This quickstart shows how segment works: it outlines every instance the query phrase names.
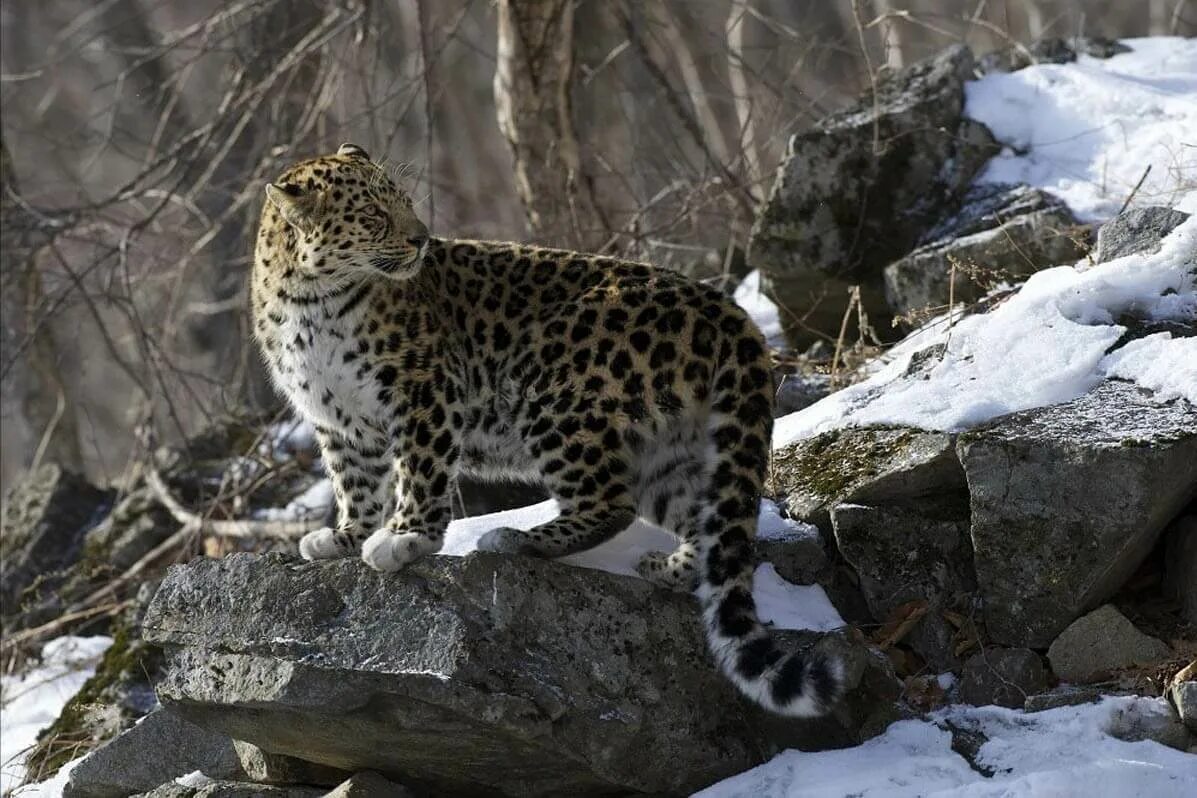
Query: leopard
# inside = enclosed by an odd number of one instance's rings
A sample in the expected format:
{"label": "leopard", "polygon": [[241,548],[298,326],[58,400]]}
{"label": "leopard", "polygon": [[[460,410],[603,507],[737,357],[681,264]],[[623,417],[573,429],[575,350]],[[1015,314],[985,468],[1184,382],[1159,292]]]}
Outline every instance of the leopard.
{"label": "leopard", "polygon": [[841,693],[843,662],[818,650],[788,650],[757,614],[753,596],[754,540],[771,449],[774,388],[767,343],[747,313],[721,290],[668,269],[614,257],[516,243],[436,237],[418,217],[411,196],[360,146],[345,143],[335,153],[296,163],[267,185],[255,244],[251,282],[252,328],[274,383],[299,415],[311,423],[336,499],[336,524],[304,535],[298,550],[307,561],[357,556],[376,571],[391,572],[441,549],[452,514],[452,496],[458,477],[538,482],[558,504],[560,515],[531,529],[495,528],[478,541],[478,550],[553,559],[591,549],[643,519],[675,535],[676,550],[648,552],[635,567],[640,576],[663,588],[696,595],[710,651],[717,666],[745,696],[774,713],[805,718],[826,713]]}

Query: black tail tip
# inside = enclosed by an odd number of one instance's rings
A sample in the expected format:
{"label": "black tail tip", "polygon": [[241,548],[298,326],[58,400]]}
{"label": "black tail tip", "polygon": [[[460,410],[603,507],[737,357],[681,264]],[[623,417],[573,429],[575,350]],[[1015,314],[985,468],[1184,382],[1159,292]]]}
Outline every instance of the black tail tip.
{"label": "black tail tip", "polygon": [[804,654],[793,653],[783,662],[771,684],[770,690],[773,707],[783,714],[809,717],[826,714],[843,694],[843,664],[839,659],[817,651],[812,651]]}

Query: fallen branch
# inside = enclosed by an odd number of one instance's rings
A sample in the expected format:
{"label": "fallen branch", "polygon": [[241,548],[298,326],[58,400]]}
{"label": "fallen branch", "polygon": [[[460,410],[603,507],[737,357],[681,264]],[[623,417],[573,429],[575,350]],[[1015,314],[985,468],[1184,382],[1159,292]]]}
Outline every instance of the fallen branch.
{"label": "fallen branch", "polygon": [[132,600],[125,600],[120,602],[93,607],[64,614],[40,626],[25,630],[5,637],[0,643],[0,654],[6,654],[15,648],[58,632],[71,623],[90,619],[101,616],[109,616],[117,614],[132,605]]}
{"label": "fallen branch", "polygon": [[234,538],[294,540],[325,525],[322,518],[293,521],[231,520],[217,520],[207,519],[187,509],[172,495],[161,476],[156,470],[151,467],[145,473],[146,482],[156,498],[189,533]]}

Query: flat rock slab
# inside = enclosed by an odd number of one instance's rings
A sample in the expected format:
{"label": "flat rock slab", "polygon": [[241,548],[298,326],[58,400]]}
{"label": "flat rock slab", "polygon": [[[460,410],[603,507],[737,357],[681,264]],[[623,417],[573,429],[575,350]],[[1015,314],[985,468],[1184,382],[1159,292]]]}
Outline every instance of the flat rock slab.
{"label": "flat rock slab", "polygon": [[[638,579],[522,557],[478,554],[466,558],[430,557],[397,574],[377,574],[355,559],[305,563],[274,554],[198,561],[171,569],[146,614],[143,635],[167,649],[167,675],[157,689],[162,702],[193,721],[270,751],[350,771],[372,770],[417,790],[433,789],[435,794],[537,796],[544,795],[685,794],[764,761],[778,749],[767,737],[762,711],[747,702],[717,673],[705,647],[696,603],[689,597],[661,591]],[[829,738],[826,745],[845,745],[852,740]]]}
{"label": "flat rock slab", "polygon": [[1162,530],[1197,491],[1197,409],[1182,399],[1163,404],[1131,383],[1107,381],[1074,401],[1004,416],[987,427],[961,435],[956,447],[969,484],[974,562],[988,630],[995,643],[1043,649],[1075,618],[1099,605],[1119,588],[1154,546]]}
{"label": "flat rock slab", "polygon": [[900,502],[933,494],[939,495],[965,490],[964,474],[957,459],[952,435],[904,428],[861,428],[836,429],[786,446],[775,452],[769,490],[774,495],[783,496],[790,516],[829,530],[831,507],[844,502],[868,504]]}

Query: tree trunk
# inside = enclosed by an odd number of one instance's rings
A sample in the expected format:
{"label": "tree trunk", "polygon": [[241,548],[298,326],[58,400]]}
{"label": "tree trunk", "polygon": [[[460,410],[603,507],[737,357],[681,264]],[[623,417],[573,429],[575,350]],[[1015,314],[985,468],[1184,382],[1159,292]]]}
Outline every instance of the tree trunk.
{"label": "tree trunk", "polygon": [[529,231],[538,242],[558,246],[589,248],[599,245],[610,228],[597,207],[590,183],[582,169],[578,142],[572,119],[571,97],[573,70],[573,0],[498,0],[496,72],[493,86],[499,127],[512,152],[516,187],[525,209]]}

